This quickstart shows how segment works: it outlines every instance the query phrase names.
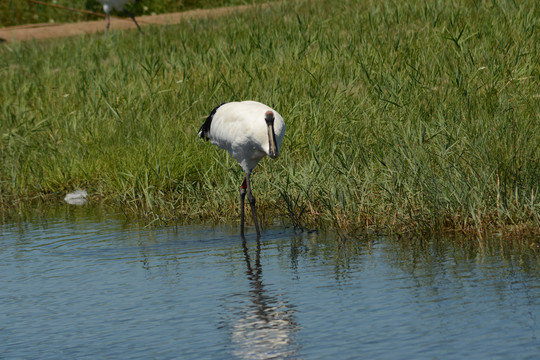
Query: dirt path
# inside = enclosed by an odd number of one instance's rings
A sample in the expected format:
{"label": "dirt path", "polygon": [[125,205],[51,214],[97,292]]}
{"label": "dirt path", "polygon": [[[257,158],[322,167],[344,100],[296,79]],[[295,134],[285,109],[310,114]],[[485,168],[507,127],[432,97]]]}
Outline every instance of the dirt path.
{"label": "dirt path", "polygon": [[[64,37],[101,32],[105,31],[105,20],[94,21],[65,24],[37,24],[0,28],[0,42],[24,41],[33,39],[37,40]],[[253,7],[253,5],[244,5],[232,7],[224,7],[213,9],[200,9],[177,13],[164,14],[151,16],[142,16],[136,18],[141,27],[148,25],[152,25],[175,24],[188,19],[217,17],[243,11]],[[111,24],[110,31],[125,29],[136,29],[135,25],[131,19],[111,18]],[[268,3],[255,6],[266,7],[271,4]]]}

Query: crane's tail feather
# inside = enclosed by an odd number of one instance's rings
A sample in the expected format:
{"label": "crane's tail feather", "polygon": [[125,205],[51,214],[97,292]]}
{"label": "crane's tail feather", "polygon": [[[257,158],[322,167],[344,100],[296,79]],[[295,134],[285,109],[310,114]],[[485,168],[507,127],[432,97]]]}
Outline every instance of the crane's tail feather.
{"label": "crane's tail feather", "polygon": [[219,107],[226,103],[221,103],[221,104],[214,108],[209,115],[204,123],[201,127],[198,132],[198,136],[203,139],[205,140],[209,140],[209,136],[212,120],[215,114]]}

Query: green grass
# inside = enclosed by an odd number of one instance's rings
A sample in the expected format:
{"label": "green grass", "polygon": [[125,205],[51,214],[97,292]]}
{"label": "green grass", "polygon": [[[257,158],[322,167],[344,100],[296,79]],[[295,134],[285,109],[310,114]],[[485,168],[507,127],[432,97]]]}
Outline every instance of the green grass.
{"label": "green grass", "polygon": [[223,101],[255,99],[273,106],[283,115],[288,128],[279,159],[264,159],[256,169],[252,181],[259,211],[265,223],[280,220],[298,227],[332,229],[347,238],[369,231],[421,232],[454,231],[482,236],[487,232],[538,233],[540,225],[539,175],[540,171],[540,8],[534,0],[517,3],[510,1],[389,1],[342,1],[286,2],[228,17],[208,20],[191,20],[176,26],[149,27],[141,37],[136,31],[113,31],[107,39],[97,35],[49,41],[2,45],[0,76],[0,207],[6,213],[32,198],[61,199],[67,191],[85,187],[95,200],[119,206],[129,217],[140,217],[149,222],[201,221],[238,222],[238,192],[243,173],[226,152],[197,138],[196,132],[212,108]]}

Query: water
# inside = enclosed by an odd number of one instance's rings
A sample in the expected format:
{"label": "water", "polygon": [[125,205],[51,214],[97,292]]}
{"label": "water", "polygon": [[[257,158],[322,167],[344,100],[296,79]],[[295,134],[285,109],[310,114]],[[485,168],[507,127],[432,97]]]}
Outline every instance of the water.
{"label": "water", "polygon": [[331,359],[537,359],[540,354],[538,318],[540,308],[539,253],[526,245],[494,240],[479,247],[443,241],[417,241],[377,238],[340,245],[331,237],[313,234],[295,234],[292,230],[280,228],[266,230],[260,243],[251,237],[243,243],[235,228],[190,226],[150,229],[138,228],[110,215],[96,215],[85,210],[65,207],[53,216],[0,225],[0,359],[7,359],[149,359]]}

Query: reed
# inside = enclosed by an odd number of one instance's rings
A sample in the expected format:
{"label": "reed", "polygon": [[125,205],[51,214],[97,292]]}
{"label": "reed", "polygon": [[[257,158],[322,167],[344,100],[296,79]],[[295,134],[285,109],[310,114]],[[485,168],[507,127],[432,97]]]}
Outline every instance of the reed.
{"label": "reed", "polygon": [[246,99],[259,100],[276,108],[286,120],[287,130],[280,158],[261,162],[252,176],[260,213],[265,224],[280,219],[302,229],[333,229],[346,238],[373,231],[416,232],[453,231],[483,236],[488,232],[538,233],[539,226],[540,132],[540,8],[536,2],[440,1],[383,2],[346,0],[285,2],[224,18],[194,20],[173,26],[149,27],[143,37],[134,32],[112,32],[107,40],[100,35],[50,41],[2,45],[0,76],[0,171],[1,209],[7,209],[36,196],[59,198],[67,191],[84,187],[95,199],[116,204],[130,217],[142,217],[148,222],[200,221],[233,222],[238,219],[238,191],[243,172],[226,153],[197,139],[196,132],[210,110],[219,102]]}

